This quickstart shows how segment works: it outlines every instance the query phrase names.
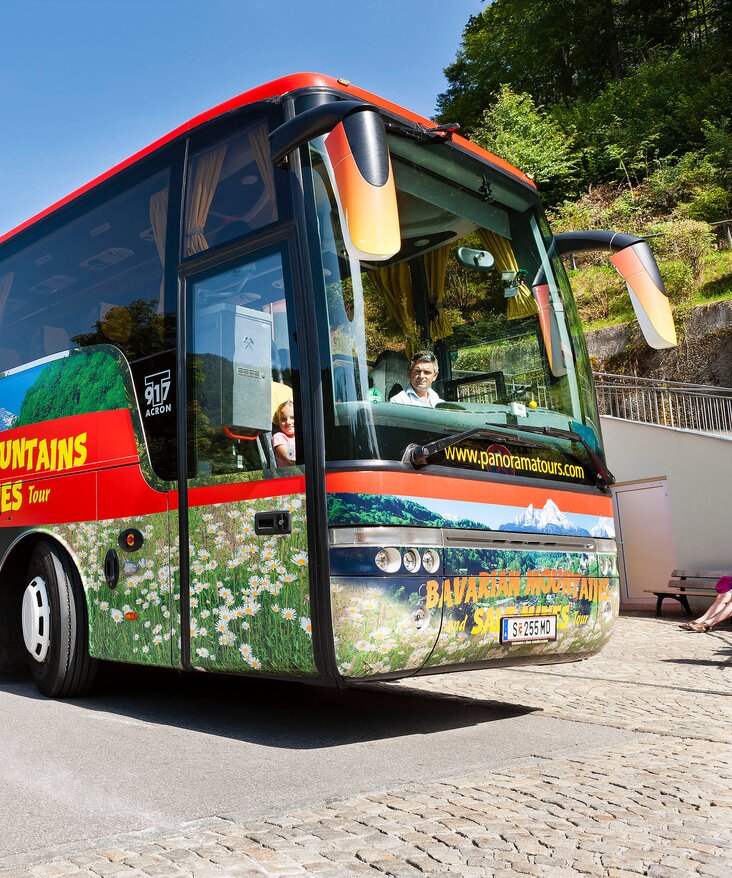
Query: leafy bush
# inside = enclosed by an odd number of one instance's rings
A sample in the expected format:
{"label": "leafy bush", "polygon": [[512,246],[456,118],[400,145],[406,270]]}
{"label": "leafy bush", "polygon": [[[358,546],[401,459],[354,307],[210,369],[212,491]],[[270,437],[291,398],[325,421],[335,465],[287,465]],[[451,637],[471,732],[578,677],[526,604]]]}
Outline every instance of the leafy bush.
{"label": "leafy bush", "polygon": [[651,245],[664,278],[668,270],[678,275],[680,270],[669,263],[678,261],[691,270],[691,289],[687,295],[693,295],[701,284],[705,261],[713,252],[715,240],[714,231],[705,223],[693,220],[678,220],[680,221],[656,223],[647,231],[660,236],[651,240]]}
{"label": "leafy bush", "polygon": [[531,96],[525,93],[516,93],[504,84],[493,105],[486,110],[474,133],[475,141],[534,177],[546,202],[550,204],[576,191],[576,182],[578,159],[570,133],[554,121],[551,116],[535,105]]}
{"label": "leafy bush", "polygon": [[692,199],[685,203],[679,204],[674,212],[676,216],[710,223],[723,220],[729,217],[732,212],[732,192],[717,186],[711,186],[707,188],[698,187],[694,190]]}
{"label": "leafy bush", "polygon": [[671,301],[677,303],[692,298],[697,289],[694,280],[693,268],[686,262],[680,259],[659,260],[659,266],[666,290]]}
{"label": "leafy bush", "polygon": [[612,268],[604,266],[589,266],[583,270],[570,272],[572,285],[581,317],[584,323],[606,322],[624,310],[628,310],[627,303],[623,303],[624,295],[624,285],[618,273]]}

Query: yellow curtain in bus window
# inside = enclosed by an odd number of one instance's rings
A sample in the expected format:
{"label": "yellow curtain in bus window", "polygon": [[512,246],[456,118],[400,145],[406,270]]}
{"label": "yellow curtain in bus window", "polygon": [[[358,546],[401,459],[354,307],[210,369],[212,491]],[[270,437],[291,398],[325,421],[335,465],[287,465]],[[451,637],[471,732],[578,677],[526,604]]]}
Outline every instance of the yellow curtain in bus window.
{"label": "yellow curtain in bus window", "polygon": [[411,356],[416,348],[418,334],[416,326],[411,278],[407,262],[401,262],[379,268],[370,273],[369,278],[373,283],[379,293],[383,295],[388,311],[403,333],[405,338],[407,356]]}
{"label": "yellow curtain in bus window", "polygon": [[198,159],[187,221],[187,255],[192,255],[205,251],[208,247],[208,243],[204,235],[204,230],[208,215],[220,178],[227,147],[224,145],[201,156]]}
{"label": "yellow curtain in bus window", "polygon": [[451,250],[450,246],[446,245],[426,253],[423,258],[429,294],[429,300],[431,308],[430,323],[430,338],[433,343],[452,334],[453,330],[448,314],[444,309],[444,294],[446,271]]}
{"label": "yellow curtain in bus window", "polygon": [[[500,271],[510,271],[517,272],[519,268],[515,255],[509,241],[493,232],[480,227],[477,232],[483,247],[491,252],[494,257],[496,269]],[[537,315],[538,309],[530,290],[525,283],[520,283],[517,288],[517,294],[507,298],[507,319],[512,320]]]}

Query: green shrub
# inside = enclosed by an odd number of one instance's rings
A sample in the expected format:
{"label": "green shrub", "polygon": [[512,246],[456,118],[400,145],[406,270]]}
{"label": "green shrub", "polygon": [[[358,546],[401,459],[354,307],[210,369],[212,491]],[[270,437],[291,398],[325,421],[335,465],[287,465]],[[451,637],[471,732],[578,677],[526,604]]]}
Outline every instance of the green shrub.
{"label": "green shrub", "polygon": [[678,205],[674,212],[674,216],[711,223],[727,219],[732,211],[732,193],[719,186],[711,186],[706,188],[698,187],[693,191],[693,197],[690,201]]}
{"label": "green shrub", "polygon": [[680,259],[660,260],[659,266],[666,290],[672,302],[679,302],[692,298],[698,288],[694,282],[693,269],[689,263]]}
{"label": "green shrub", "polygon": [[611,317],[611,311],[618,309],[618,300],[623,298],[624,286],[621,279],[615,270],[605,266],[589,266],[582,270],[570,272],[572,284],[581,318],[585,324],[608,321]]}
{"label": "green shrub", "polygon": [[[674,261],[679,261],[691,269],[691,288],[682,297],[682,299],[695,294],[701,282],[706,260],[714,250],[715,238],[713,230],[707,223],[691,220],[678,220],[671,222],[663,222],[650,226],[647,232],[660,235],[650,241],[664,279],[668,270],[675,276],[680,276],[681,269],[666,264]],[[681,287],[677,285],[676,289],[680,291]]]}

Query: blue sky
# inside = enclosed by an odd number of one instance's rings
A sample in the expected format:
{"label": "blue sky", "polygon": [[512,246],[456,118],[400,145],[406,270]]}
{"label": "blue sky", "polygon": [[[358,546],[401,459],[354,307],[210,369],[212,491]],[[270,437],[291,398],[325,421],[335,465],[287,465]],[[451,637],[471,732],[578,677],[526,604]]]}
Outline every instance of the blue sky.
{"label": "blue sky", "polygon": [[454,60],[467,19],[483,9],[482,0],[368,0],[351,3],[341,0],[0,0],[0,120],[0,235],[193,116],[249,88],[290,72],[315,71],[341,77],[423,115],[433,115],[436,96],[446,87],[442,69]]}

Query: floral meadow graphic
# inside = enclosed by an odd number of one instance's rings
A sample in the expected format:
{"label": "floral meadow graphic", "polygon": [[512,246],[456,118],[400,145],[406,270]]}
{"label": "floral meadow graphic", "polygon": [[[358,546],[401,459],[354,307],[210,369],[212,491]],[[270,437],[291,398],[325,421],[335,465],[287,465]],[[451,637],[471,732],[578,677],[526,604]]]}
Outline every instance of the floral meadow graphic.
{"label": "floral meadow graphic", "polygon": [[[315,673],[309,603],[305,518],[302,496],[277,497],[277,505],[293,514],[292,535],[264,537],[254,535],[254,513],[271,509],[272,498],[190,509],[190,625],[191,659],[193,667],[206,670],[252,671],[309,676]],[[180,666],[180,561],[178,540],[169,545],[167,515],[159,515],[59,527],[57,531],[76,557],[87,592],[90,627],[90,650],[95,657],[153,665]],[[108,588],[104,576],[104,558],[109,548],[118,549],[118,534],[130,527],[139,529],[145,539],[141,550],[121,559],[122,574],[115,590]]]}
{"label": "floral meadow graphic", "polygon": [[[475,549],[446,551],[445,571],[460,570],[460,575],[393,579],[361,576],[333,578],[332,607],[339,671],[345,676],[360,678],[377,674],[529,656],[568,655],[576,658],[596,652],[608,639],[619,609],[619,591],[614,554],[535,552]],[[503,617],[526,617],[556,616],[557,640],[539,643],[500,643],[499,626]]]}

